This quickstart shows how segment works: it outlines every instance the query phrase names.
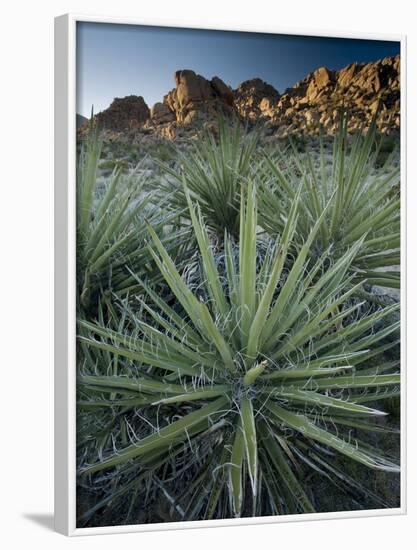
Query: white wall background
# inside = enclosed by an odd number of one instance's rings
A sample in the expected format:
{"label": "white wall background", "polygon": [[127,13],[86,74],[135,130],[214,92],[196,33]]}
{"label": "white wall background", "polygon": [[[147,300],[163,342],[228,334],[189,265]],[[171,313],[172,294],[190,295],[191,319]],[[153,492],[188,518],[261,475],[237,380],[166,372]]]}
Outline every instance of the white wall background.
{"label": "white wall background", "polygon": [[[39,2],[10,0],[3,5],[0,21],[1,60],[0,107],[0,336],[0,463],[0,542],[4,549],[33,547],[45,549],[87,548],[105,550],[116,545],[127,549],[141,547],[183,549],[196,547],[200,550],[233,547],[242,549],[270,547],[285,548],[333,549],[372,548],[379,550],[412,547],[417,518],[416,400],[414,394],[417,390],[415,338],[417,326],[413,310],[416,303],[415,275],[417,224],[416,140],[415,136],[417,85],[416,81],[417,35],[411,0],[367,2],[363,0],[349,0],[345,2],[317,0],[278,1],[214,0],[204,2],[180,0],[153,0],[149,2],[86,0]],[[408,515],[404,516],[197,530],[66,539],[52,531],[53,489],[53,116],[53,17],[68,12],[175,20],[179,24],[238,26],[251,25],[255,28],[353,32],[408,34],[408,215],[409,321],[408,396],[409,400],[408,463]]]}

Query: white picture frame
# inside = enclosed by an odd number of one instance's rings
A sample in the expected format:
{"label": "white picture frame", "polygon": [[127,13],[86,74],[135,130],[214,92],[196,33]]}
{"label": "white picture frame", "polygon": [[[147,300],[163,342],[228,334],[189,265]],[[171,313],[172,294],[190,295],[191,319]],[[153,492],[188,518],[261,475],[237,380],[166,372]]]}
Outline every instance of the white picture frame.
{"label": "white picture frame", "polygon": [[[75,402],[76,372],[75,364],[76,318],[75,304],[76,294],[75,274],[76,262],[76,140],[76,22],[114,23],[128,25],[179,26],[189,28],[204,28],[197,24],[184,26],[175,21],[156,21],[139,19],[68,14],[55,18],[55,530],[64,535],[71,536],[209,527],[287,522],[394,515],[406,513],[406,392],[401,393],[401,503],[400,508],[363,511],[318,513],[311,514],[237,519],[210,520],[186,522],[80,528],[76,528],[76,474],[75,455],[76,433]],[[399,41],[401,45],[401,263],[401,385],[406,388],[406,355],[405,334],[406,312],[406,219],[406,45],[406,36],[373,34],[331,34],[310,29],[263,28],[265,29],[220,27],[203,27],[208,30],[225,30],[328,37]]]}

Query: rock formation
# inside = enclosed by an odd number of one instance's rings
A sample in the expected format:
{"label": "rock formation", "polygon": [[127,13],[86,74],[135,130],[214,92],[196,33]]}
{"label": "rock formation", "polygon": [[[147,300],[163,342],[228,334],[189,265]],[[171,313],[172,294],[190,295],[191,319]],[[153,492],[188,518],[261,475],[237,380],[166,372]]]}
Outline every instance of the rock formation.
{"label": "rock formation", "polygon": [[[219,116],[236,118],[249,125],[261,122],[270,134],[285,136],[292,133],[312,134],[323,131],[329,134],[334,134],[341,108],[349,112],[349,130],[353,131],[368,126],[373,116],[377,113],[377,127],[383,133],[398,131],[400,124],[400,57],[396,56],[370,63],[353,63],[337,72],[324,67],[318,68],[281,95],[273,86],[258,78],[242,82],[234,91],[217,76],[209,80],[191,70],[180,70],[174,74],[175,86],[162,100],[149,109],[141,95],[115,99],[108,109],[96,115],[96,120],[105,128],[114,132],[123,132],[129,129],[135,129],[170,139],[182,134],[190,136],[202,128],[214,126]],[[85,124],[80,131],[87,129]]]}
{"label": "rock formation", "polygon": [[157,103],[152,107],[149,120],[145,123],[146,128],[152,130],[162,137],[173,139],[181,129],[192,129],[200,127],[206,127],[211,124],[215,124],[220,114],[226,117],[234,115],[234,100],[233,91],[219,77],[215,76],[210,81],[190,70],[182,70],[176,72],[174,76],[176,87],[165,96],[162,103]]}
{"label": "rock formation", "polygon": [[352,131],[368,126],[377,109],[377,127],[382,133],[398,130],[400,123],[400,57],[395,55],[373,63],[359,64],[352,64],[339,71],[331,71],[324,67],[318,69],[289,89],[280,97],[277,107],[270,117],[270,124],[283,134],[293,131],[312,133],[318,132],[320,128],[330,134],[335,131],[340,109],[346,110],[349,114],[348,128]]}
{"label": "rock formation", "polygon": [[104,129],[119,132],[134,128],[140,128],[150,118],[150,111],[142,96],[131,95],[123,98],[115,98],[109,108],[97,114],[95,118],[100,127]]}
{"label": "rock formation", "polygon": [[240,116],[244,119],[255,122],[261,117],[270,117],[276,106],[279,96],[278,91],[272,86],[258,78],[245,81],[238,86],[234,93],[234,104]]}

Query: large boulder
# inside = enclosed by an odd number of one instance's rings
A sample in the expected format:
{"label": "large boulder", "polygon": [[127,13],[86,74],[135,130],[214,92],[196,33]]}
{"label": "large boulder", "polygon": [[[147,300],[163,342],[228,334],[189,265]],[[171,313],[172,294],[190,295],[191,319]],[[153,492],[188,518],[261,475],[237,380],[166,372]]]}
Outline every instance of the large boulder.
{"label": "large boulder", "polygon": [[219,77],[216,76],[211,79],[211,84],[217,96],[225,101],[225,103],[231,106],[233,105],[233,100],[234,98],[232,89],[223,82]]}
{"label": "large boulder", "polygon": [[334,79],[334,74],[325,67],[321,67],[315,71],[312,75],[308,86],[306,92],[305,103],[316,102],[324,96],[323,92],[327,89],[332,86]]}
{"label": "large boulder", "polygon": [[352,83],[354,78],[359,71],[359,67],[357,63],[352,63],[337,73],[337,85],[343,88],[348,88]]}
{"label": "large boulder", "polygon": [[152,106],[150,113],[151,122],[155,124],[162,124],[175,121],[176,117],[175,112],[171,110],[167,104],[161,102],[157,102]]}
{"label": "large boulder", "polygon": [[185,107],[191,103],[204,102],[214,97],[214,91],[210,84],[210,82],[200,75],[191,70],[180,70],[175,73],[176,91],[177,104],[182,111]]}
{"label": "large boulder", "polygon": [[314,81],[318,89],[320,90],[324,88],[333,81],[333,76],[334,78],[333,72],[329,71],[326,67],[322,67],[318,69],[313,73]]}
{"label": "large boulder", "polygon": [[378,65],[374,63],[363,66],[355,79],[355,85],[364,92],[372,93],[376,93],[380,91],[381,87],[380,73]]}

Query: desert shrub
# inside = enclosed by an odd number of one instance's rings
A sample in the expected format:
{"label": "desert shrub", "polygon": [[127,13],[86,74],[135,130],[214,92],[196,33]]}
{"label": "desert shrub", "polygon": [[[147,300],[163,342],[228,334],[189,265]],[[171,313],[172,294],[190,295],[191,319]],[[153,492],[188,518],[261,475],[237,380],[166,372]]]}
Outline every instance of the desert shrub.
{"label": "desert shrub", "polygon": [[388,136],[381,136],[375,145],[376,152],[375,165],[378,169],[386,166],[390,164],[394,156],[399,158],[398,143],[398,139]]}
{"label": "desert shrub", "polygon": [[291,204],[301,180],[303,184],[300,211],[300,218],[295,239],[301,247],[317,220],[324,214],[325,219],[311,247],[312,257],[319,258],[329,250],[334,258],[340,257],[359,239],[363,237],[363,245],[352,263],[352,269],[356,274],[356,281],[366,281],[370,284],[398,288],[401,279],[398,269],[400,261],[400,198],[398,193],[400,174],[398,165],[390,166],[386,173],[374,169],[380,148],[375,148],[376,136],[375,120],[364,138],[360,133],[351,138],[347,135],[347,119],[342,119],[338,133],[334,140],[333,152],[329,163],[322,144],[317,161],[308,150],[301,155],[294,146],[292,154],[277,152],[275,156],[267,155],[262,172],[262,182],[260,197],[260,222],[263,228],[274,236],[283,231]]}
{"label": "desert shrub", "polygon": [[[327,220],[326,211],[320,214],[294,258],[287,262],[304,216],[301,188],[295,193],[279,236],[261,263],[257,251],[264,236],[259,236],[257,198],[251,182],[240,194],[238,242],[226,232],[222,263],[213,249],[209,225],[204,222],[203,209],[185,186],[183,191],[198,246],[202,277],[198,284],[187,283],[155,230],[150,225],[151,255],[176,301],[175,308],[137,275],[144,294],[135,310],[128,299],[121,303],[117,322],[106,322],[104,316],[79,321],[81,359],[78,379],[79,417],[79,481],[96,489],[101,497],[79,520],[91,525],[99,510],[122,501],[124,518],[140,517],[145,521],[154,521],[164,502],[171,520],[185,520],[315,512],[314,493],[306,478],[309,470],[345,490],[353,491],[384,507],[377,495],[334,464],[333,453],[374,469],[397,473],[399,467],[362,439],[353,436],[353,431],[384,431],[378,421],[385,413],[368,405],[391,396],[399,387],[398,362],[385,362],[386,338],[398,330],[398,322],[377,330],[378,323],[398,308],[394,305],[348,321],[360,306],[347,304],[355,290],[349,268],[363,246],[363,235],[335,259],[325,254],[317,261],[310,251]],[[155,514],[145,520],[142,516],[145,502]]]}
{"label": "desert shrub", "polygon": [[307,147],[307,142],[306,138],[302,135],[295,134],[295,135],[291,137],[292,145],[298,152],[303,153],[306,151]]}
{"label": "desert shrub", "polygon": [[121,160],[127,160],[134,166],[143,159],[143,154],[139,145],[124,142],[119,140],[115,140],[106,143],[104,148],[105,158],[109,158],[116,161]]}
{"label": "desert shrub", "polygon": [[175,146],[170,143],[162,142],[150,143],[152,144],[147,145],[146,149],[146,153],[150,155],[153,158],[161,162],[170,164],[169,163],[177,158]]}
{"label": "desert shrub", "polygon": [[187,202],[182,183],[185,182],[194,201],[198,203],[208,226],[216,231],[219,235],[223,236],[225,230],[234,235],[238,234],[239,226],[240,187],[250,177],[259,137],[257,132],[247,133],[243,131],[238,123],[230,126],[220,119],[218,125],[218,137],[208,130],[204,133],[202,139],[197,142],[185,153],[177,151],[178,162],[175,168],[163,163],[162,167],[168,177],[159,183],[163,194],[169,193],[172,198],[172,203],[176,208],[186,209]]}
{"label": "desert shrub", "polygon": [[77,178],[77,278],[79,306],[85,308],[93,307],[94,312],[100,299],[113,293],[123,294],[137,287],[137,283],[130,271],[145,277],[152,277],[155,267],[147,245],[147,223],[151,223],[155,230],[178,257],[187,246],[189,239],[179,225],[178,213],[173,210],[168,214],[163,207],[164,200],[155,200],[155,194],[144,190],[146,179],[141,172],[133,171],[125,176],[120,165],[116,164],[111,176],[102,181],[97,178],[97,171],[100,160],[102,144],[97,132],[91,132],[80,153]]}
{"label": "desert shrub", "polygon": [[99,168],[103,170],[108,170],[112,171],[115,170],[119,170],[123,173],[127,172],[129,168],[129,162],[125,159],[106,159],[108,160],[104,160],[99,163]]}

